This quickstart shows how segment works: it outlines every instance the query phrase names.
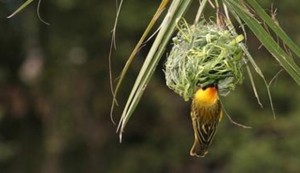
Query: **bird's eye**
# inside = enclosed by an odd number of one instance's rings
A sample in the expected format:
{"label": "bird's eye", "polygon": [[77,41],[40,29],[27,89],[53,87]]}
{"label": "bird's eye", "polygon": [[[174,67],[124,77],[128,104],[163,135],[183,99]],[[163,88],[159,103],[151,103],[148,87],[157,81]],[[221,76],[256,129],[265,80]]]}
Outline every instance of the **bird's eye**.
{"label": "bird's eye", "polygon": [[218,82],[217,81],[213,83],[213,86],[216,88],[218,88]]}
{"label": "bird's eye", "polygon": [[214,87],[217,88],[218,87],[218,83],[217,82],[213,82],[213,83],[208,84],[202,87],[203,90],[205,90],[210,87]]}

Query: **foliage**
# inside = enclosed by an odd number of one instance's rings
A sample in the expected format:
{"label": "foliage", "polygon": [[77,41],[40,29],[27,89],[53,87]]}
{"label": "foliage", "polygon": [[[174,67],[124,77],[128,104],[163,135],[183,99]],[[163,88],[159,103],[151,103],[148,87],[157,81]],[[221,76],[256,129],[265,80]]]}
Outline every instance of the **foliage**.
{"label": "foliage", "polygon": [[[298,105],[300,98],[299,88],[285,71],[281,72],[270,86],[277,115],[276,122],[272,118],[263,81],[253,72],[264,109],[260,109],[251,91],[251,84],[246,74],[243,85],[240,85],[224,99],[225,107],[234,120],[253,126],[252,130],[235,127],[225,118],[219,129],[213,145],[206,159],[191,158],[188,154],[193,136],[189,116],[189,105],[166,87],[162,70],[165,59],[157,64],[158,69],[154,74],[135,113],[137,116],[130,121],[122,144],[116,139],[115,128],[109,118],[110,105],[112,101],[109,84],[108,63],[107,59],[110,40],[109,34],[112,28],[115,15],[115,1],[81,1],[57,0],[55,1],[42,1],[41,13],[52,24],[48,27],[38,20],[33,4],[11,19],[2,19],[0,32],[0,49],[1,55],[0,72],[0,171],[6,173],[57,173],[62,172],[66,173],[105,172],[109,173],[162,172],[245,172],[274,171],[291,173],[299,172],[300,152],[299,148],[300,142],[298,137],[300,117],[300,109]],[[130,52],[158,5],[156,1],[146,1],[134,0],[125,4],[121,13],[126,20],[120,20],[117,30],[117,50],[112,61],[115,75],[125,62],[125,58]],[[298,43],[300,22],[299,1],[278,1],[274,5],[278,7],[278,21],[293,39]],[[277,63],[252,35],[248,34],[248,48],[267,79],[271,79],[282,68]],[[145,54],[144,49],[148,51],[151,41],[143,47],[129,70],[118,100],[120,105],[124,105],[124,98],[131,88],[130,81],[134,81]],[[6,1],[0,5],[0,15],[4,18],[13,12],[20,4],[13,1]],[[192,5],[190,11],[185,15],[193,19],[196,5]],[[269,3],[261,2],[267,4],[263,9],[270,9]],[[146,2],[147,11],[143,8]]]}
{"label": "foliage", "polygon": [[[234,0],[223,0],[223,4],[225,19],[219,17],[220,13],[219,2],[215,0],[215,5],[208,0],[200,1],[198,12],[195,18],[195,26],[203,15],[203,11],[207,3],[210,2],[211,6],[216,7],[216,21],[220,23],[224,22],[233,36],[237,36],[231,17],[229,16],[229,12],[235,17],[243,30],[245,35],[247,35],[242,21],[248,26],[254,34],[278,62],[289,74],[293,78],[297,84],[300,84],[300,67],[293,61],[291,52],[300,57],[300,48],[293,42],[273,19],[265,13],[261,6],[254,0],[249,0],[239,3]],[[154,42],[149,51],[142,67],[135,81],[128,98],[120,119],[117,130],[119,132],[120,140],[122,142],[122,135],[127,124],[137,106],[154,71],[158,62],[162,55],[167,43],[175,29],[175,26],[188,8],[191,1],[189,0],[173,0],[169,8],[166,16],[165,16]],[[256,73],[263,79],[268,95],[274,118],[276,118],[269,86],[262,72],[248,50],[246,45],[240,43],[239,45],[242,49],[247,59],[254,68]],[[113,99],[111,109],[111,117],[117,100],[116,97],[133,57],[136,53],[137,47],[139,47],[142,42],[139,42],[129,58],[121,73],[121,77],[117,84],[115,91],[111,81],[111,88],[113,95]],[[251,82],[254,94],[262,107],[249,66],[246,66],[247,71]],[[192,94],[193,90],[189,91],[190,87],[188,85],[180,92],[186,101]],[[281,48],[269,32],[268,27],[279,37],[285,46]],[[235,82],[229,78],[226,79],[222,84],[227,91],[229,88],[233,89],[232,84]],[[159,11],[167,4],[168,0],[163,0],[157,11]],[[158,19],[155,16],[150,22],[149,26]],[[191,88],[196,87],[195,86],[195,80],[191,80]],[[142,37],[142,38],[149,33],[148,27]],[[242,54],[238,55],[234,55],[234,57],[241,57]],[[262,22],[266,23],[265,27],[262,26]],[[238,81],[240,77],[234,76]],[[235,70],[235,76],[236,72],[241,70]],[[184,90],[187,90],[187,96]],[[213,66],[214,68],[218,68],[217,66]],[[219,77],[224,79],[224,76]],[[116,21],[119,20],[117,16]],[[178,93],[177,89],[174,90]],[[208,82],[207,80],[202,82]]]}

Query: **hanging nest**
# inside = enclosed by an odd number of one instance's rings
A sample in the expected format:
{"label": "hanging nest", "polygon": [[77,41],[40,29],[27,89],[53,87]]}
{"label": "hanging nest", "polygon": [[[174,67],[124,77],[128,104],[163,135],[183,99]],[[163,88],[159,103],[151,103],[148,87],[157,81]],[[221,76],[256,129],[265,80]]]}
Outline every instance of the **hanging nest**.
{"label": "hanging nest", "polygon": [[228,30],[222,28],[213,22],[207,22],[204,20],[195,25],[188,25],[185,20],[181,20],[178,25],[179,32],[173,39],[173,47],[169,55],[165,64],[165,69],[166,85],[176,93],[183,97],[185,101],[188,101],[194,94],[198,87],[204,87],[213,84],[217,84],[221,95],[225,95],[234,89],[236,85],[241,83],[243,79],[242,67],[244,63],[243,58],[243,52],[239,44],[244,38],[242,35],[234,35]]}

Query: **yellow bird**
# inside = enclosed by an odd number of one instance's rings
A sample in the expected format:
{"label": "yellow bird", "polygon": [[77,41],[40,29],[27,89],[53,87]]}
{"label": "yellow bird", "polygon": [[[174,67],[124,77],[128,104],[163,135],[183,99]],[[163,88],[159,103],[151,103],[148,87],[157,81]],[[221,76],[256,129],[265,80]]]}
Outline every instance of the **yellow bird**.
{"label": "yellow bird", "polygon": [[193,145],[190,151],[190,156],[204,157],[208,152],[208,148],[211,143],[216,132],[216,128],[222,117],[223,112],[222,111],[222,107],[220,102],[218,98],[218,90],[216,85],[211,85],[206,87],[198,89],[195,94],[192,102],[191,111],[191,116],[194,133],[195,140]]}

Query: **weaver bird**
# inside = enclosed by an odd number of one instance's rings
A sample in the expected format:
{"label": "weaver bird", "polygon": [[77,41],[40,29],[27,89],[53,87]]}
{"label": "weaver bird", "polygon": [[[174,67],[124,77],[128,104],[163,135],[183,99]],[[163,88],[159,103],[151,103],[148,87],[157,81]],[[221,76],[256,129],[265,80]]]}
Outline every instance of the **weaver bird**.
{"label": "weaver bird", "polygon": [[199,88],[196,92],[193,99],[191,109],[191,116],[194,133],[195,140],[193,145],[190,151],[190,156],[204,157],[208,152],[208,148],[211,143],[216,132],[216,128],[222,117],[222,109],[221,104],[218,98],[218,90],[216,85],[210,85],[203,88]]}

